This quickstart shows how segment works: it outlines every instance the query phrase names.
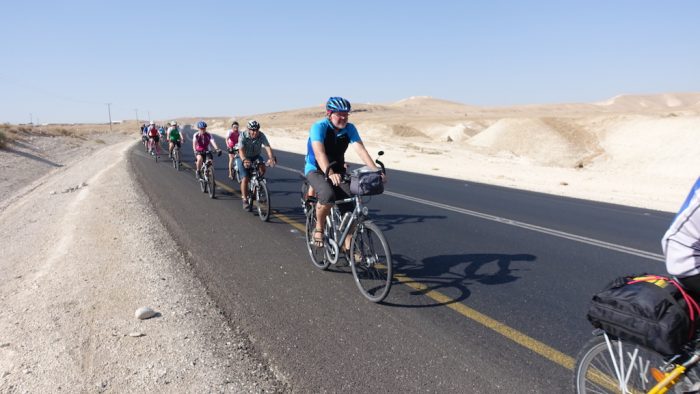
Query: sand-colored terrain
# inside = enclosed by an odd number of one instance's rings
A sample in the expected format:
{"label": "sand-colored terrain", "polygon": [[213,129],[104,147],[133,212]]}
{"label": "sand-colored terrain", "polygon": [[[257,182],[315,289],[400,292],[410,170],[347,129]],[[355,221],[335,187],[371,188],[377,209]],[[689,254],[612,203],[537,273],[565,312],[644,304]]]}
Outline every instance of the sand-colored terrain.
{"label": "sand-colored terrain", "polygon": [[[387,168],[409,171],[587,199],[673,212],[679,207],[689,188],[700,173],[700,146],[696,142],[700,136],[700,93],[620,96],[599,103],[585,104],[539,105],[499,108],[476,107],[427,97],[414,97],[389,104],[370,104],[354,103],[351,118],[370,151],[384,150]],[[238,119],[243,125],[250,119],[259,120],[273,147],[305,154],[309,126],[324,115],[322,103],[315,107],[283,112],[206,119],[212,131],[223,136],[231,120]],[[301,163],[286,163],[301,168]],[[193,123],[196,119],[181,119]]]}

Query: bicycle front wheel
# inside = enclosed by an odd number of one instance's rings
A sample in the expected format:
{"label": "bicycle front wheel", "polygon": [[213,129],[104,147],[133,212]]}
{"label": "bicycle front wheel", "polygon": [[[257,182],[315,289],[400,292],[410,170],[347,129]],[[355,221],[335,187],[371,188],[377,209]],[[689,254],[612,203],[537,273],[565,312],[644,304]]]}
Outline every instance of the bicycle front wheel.
{"label": "bicycle front wheel", "polygon": [[350,264],[357,287],[366,298],[373,302],[381,302],[389,293],[392,283],[392,274],[393,266],[391,252],[387,241],[379,227],[370,221],[365,221],[358,224],[353,232],[350,253]]}
{"label": "bicycle front wheel", "polygon": [[270,216],[270,199],[267,186],[265,182],[261,182],[257,188],[257,193],[256,197],[257,203],[257,209],[259,217],[262,221],[267,222]]}
{"label": "bicycle front wheel", "polygon": [[203,178],[198,178],[198,183],[199,181],[200,185],[201,192],[206,193],[207,191],[207,183],[203,176],[201,177]]}
{"label": "bicycle front wheel", "polygon": [[574,390],[577,394],[610,393],[646,393],[656,385],[657,381],[652,375],[652,369],[659,369],[664,363],[664,359],[660,354],[640,346],[603,334],[593,338],[586,343],[578,355],[574,373]]}
{"label": "bicycle front wheel", "polygon": [[215,189],[216,185],[215,181],[213,168],[207,169],[208,173],[207,179],[208,181],[208,189],[209,197],[213,199],[214,197],[215,199]]}
{"label": "bicycle front wheel", "polygon": [[315,206],[311,204],[308,204],[306,215],[306,232],[305,236],[306,240],[306,245],[313,265],[320,269],[325,270],[330,266],[330,261],[325,258],[325,252],[324,247],[316,247],[314,244],[314,231],[316,227],[316,221]]}

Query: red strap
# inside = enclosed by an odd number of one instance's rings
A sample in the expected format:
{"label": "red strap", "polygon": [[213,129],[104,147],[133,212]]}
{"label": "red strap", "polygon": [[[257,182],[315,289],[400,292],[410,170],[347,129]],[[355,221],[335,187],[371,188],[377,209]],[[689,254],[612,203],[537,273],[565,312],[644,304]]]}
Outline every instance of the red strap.
{"label": "red strap", "polygon": [[691,329],[689,333],[689,338],[693,336],[695,332],[695,325],[698,315],[700,315],[700,307],[697,302],[692,298],[676,280],[670,278],[657,275],[647,275],[628,282],[628,284],[632,284],[642,282],[648,282],[656,280],[663,280],[669,282],[677,288],[681,293],[683,297],[687,304],[689,315],[691,322]]}

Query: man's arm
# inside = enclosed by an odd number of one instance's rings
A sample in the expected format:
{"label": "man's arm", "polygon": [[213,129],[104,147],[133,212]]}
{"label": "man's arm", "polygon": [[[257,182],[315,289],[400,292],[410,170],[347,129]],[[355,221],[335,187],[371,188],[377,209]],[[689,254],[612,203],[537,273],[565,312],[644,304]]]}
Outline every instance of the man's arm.
{"label": "man's arm", "polygon": [[356,152],[363,162],[374,171],[378,171],[380,169],[376,165],[368,152],[365,147],[362,141],[359,141],[352,144]]}
{"label": "man's arm", "polygon": [[276,159],[273,154],[272,148],[270,146],[266,146],[265,148],[268,156],[268,162],[270,166],[274,166],[276,163]]}

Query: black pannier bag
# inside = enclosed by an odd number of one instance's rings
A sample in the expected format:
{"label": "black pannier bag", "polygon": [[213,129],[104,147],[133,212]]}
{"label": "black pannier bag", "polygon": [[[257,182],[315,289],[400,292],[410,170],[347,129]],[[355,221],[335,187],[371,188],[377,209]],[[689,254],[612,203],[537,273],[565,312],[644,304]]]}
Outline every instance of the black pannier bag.
{"label": "black pannier bag", "polygon": [[698,307],[694,300],[682,289],[681,285],[669,278],[653,275],[647,275],[639,277],[625,277],[614,281],[604,290],[594,295],[587,316],[592,325],[615,337],[652,349],[665,356],[677,354],[683,345],[691,339],[695,326],[694,321],[697,314]]}
{"label": "black pannier bag", "polygon": [[365,196],[370,195],[375,195],[383,193],[384,189],[383,183],[381,177],[381,172],[377,171],[371,171],[364,167],[350,173],[350,190],[352,194]]}

